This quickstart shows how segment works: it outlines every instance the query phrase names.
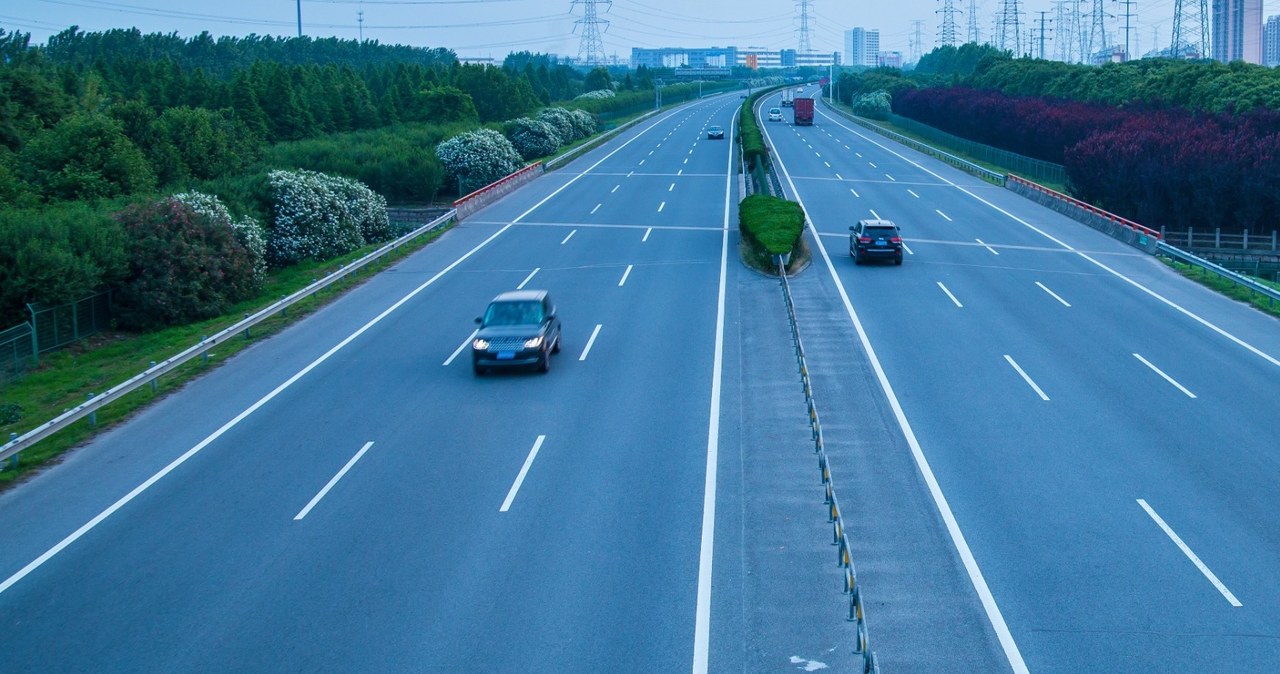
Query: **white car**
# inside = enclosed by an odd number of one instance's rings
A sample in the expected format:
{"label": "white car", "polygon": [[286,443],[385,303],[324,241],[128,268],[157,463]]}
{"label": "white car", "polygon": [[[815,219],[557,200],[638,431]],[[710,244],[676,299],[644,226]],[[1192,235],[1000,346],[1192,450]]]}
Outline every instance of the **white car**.
{"label": "white car", "polygon": [[783,116],[782,112],[780,108],[774,107],[769,110],[768,115],[768,121],[783,121]]}

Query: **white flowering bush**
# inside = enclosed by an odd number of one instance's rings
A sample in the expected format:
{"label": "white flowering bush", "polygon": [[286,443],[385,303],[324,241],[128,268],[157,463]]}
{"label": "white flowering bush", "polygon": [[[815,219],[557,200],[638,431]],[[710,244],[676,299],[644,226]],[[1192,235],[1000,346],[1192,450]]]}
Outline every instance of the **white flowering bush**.
{"label": "white flowering bush", "polygon": [[569,111],[563,108],[556,107],[542,110],[539,114],[538,119],[551,125],[559,135],[563,144],[571,143],[580,137],[576,132],[573,116]]}
{"label": "white flowering bush", "polygon": [[586,92],[575,97],[575,100],[612,98],[616,96],[616,92],[611,89],[603,89],[587,92]]}
{"label": "white flowering bush", "polygon": [[523,117],[509,122],[507,136],[516,150],[523,159],[527,160],[552,154],[559,148],[562,143],[573,140],[561,135],[556,128],[546,121]]}
{"label": "white flowering bush", "polygon": [[595,116],[584,110],[576,109],[569,111],[574,127],[577,138],[585,138],[595,134],[597,130],[597,121]]}
{"label": "white flowering bush", "polygon": [[246,217],[239,221],[233,220],[228,210],[217,196],[193,191],[175,194],[171,198],[218,223],[230,228],[239,242],[248,250],[252,258],[254,287],[259,289],[265,280],[267,268],[266,259],[266,234],[261,224],[251,217]]}
{"label": "white flowering bush", "polygon": [[436,147],[437,156],[461,194],[465,194],[496,181],[520,169],[522,165],[521,156],[509,140],[499,132],[489,129],[478,129],[455,136],[439,143]]}
{"label": "white flowering bush", "polygon": [[385,240],[393,234],[387,217],[385,199],[357,181],[305,170],[269,172],[268,178],[271,201],[272,218],[267,248],[268,263],[277,266],[285,266],[309,259],[324,260],[355,250],[371,241]]}

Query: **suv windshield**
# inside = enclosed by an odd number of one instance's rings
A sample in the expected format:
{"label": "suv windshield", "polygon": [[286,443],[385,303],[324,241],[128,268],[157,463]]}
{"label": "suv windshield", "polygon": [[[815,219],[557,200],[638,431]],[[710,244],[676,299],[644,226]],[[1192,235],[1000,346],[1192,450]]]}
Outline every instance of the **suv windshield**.
{"label": "suv windshield", "polygon": [[523,301],[521,302],[495,302],[490,304],[483,318],[483,326],[526,325],[537,325],[544,319],[541,301]]}

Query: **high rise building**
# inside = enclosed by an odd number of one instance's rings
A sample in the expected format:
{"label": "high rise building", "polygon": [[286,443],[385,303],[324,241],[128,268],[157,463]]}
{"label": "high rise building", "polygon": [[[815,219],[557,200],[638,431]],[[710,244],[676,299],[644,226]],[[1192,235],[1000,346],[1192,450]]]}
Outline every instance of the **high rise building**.
{"label": "high rise building", "polygon": [[845,41],[844,57],[843,61],[852,66],[876,67],[879,63],[879,30],[870,30],[860,27],[856,27],[846,31],[844,35]]}
{"label": "high rise building", "polygon": [[1225,62],[1240,60],[1250,63],[1260,64],[1262,60],[1262,0],[1213,0],[1212,15],[1212,52],[1214,60]]}
{"label": "high rise building", "polygon": [[1280,16],[1272,16],[1267,18],[1263,28],[1262,64],[1269,67],[1280,66]]}

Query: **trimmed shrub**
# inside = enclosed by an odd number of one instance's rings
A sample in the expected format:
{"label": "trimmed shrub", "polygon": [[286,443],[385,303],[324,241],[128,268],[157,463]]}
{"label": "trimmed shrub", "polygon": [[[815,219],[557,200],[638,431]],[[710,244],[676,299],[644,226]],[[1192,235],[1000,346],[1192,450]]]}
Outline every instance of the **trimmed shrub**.
{"label": "trimmed shrub", "polygon": [[514,120],[509,123],[507,135],[512,144],[523,159],[528,160],[553,154],[559,147],[563,141],[562,137],[550,123],[525,117]]}
{"label": "trimmed shrub", "polygon": [[227,312],[234,303],[251,297],[260,285],[256,283],[253,255],[237,238],[229,222],[220,222],[176,198],[169,198],[158,202],[129,207],[113,216],[123,227],[127,238],[128,274],[114,294],[116,318],[123,327],[144,330],[219,316]]}
{"label": "trimmed shrub", "polygon": [[459,194],[466,194],[498,180],[520,169],[522,164],[520,155],[510,141],[499,132],[488,129],[481,129],[460,134],[436,145],[436,153],[454,184],[458,186]]}
{"label": "trimmed shrub", "polygon": [[798,203],[762,194],[754,194],[743,200],[739,205],[741,231],[760,245],[771,254],[785,254],[791,252],[798,241],[804,226],[804,214]]}
{"label": "trimmed shrub", "polygon": [[616,92],[611,89],[600,89],[602,90],[589,91],[575,97],[575,100],[606,99],[616,97]]}
{"label": "trimmed shrub", "polygon": [[358,249],[370,241],[384,240],[391,237],[391,228],[387,218],[385,199],[359,182],[309,171],[274,171],[269,174],[272,213],[267,248],[267,261],[274,266],[285,266],[309,259],[324,260]]}

